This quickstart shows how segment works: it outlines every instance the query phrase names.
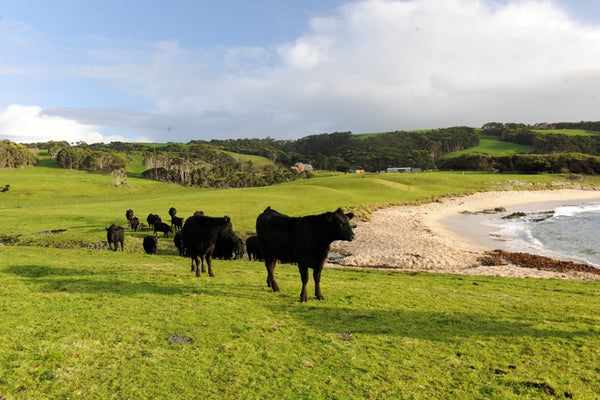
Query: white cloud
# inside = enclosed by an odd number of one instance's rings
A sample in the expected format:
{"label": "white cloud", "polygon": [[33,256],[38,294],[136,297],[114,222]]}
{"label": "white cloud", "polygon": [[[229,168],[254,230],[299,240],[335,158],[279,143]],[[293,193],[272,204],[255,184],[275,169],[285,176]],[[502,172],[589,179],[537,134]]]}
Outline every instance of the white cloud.
{"label": "white cloud", "polygon": [[72,57],[62,69],[62,86],[71,76],[78,86],[90,80],[97,96],[103,89],[111,93],[111,101],[123,93],[151,107],[132,112],[130,105],[111,104],[112,111],[103,110],[101,106],[77,109],[78,104],[68,104],[49,113],[34,107],[22,107],[17,114],[31,119],[28,131],[14,129],[15,122],[7,122],[9,108],[0,115],[0,133],[17,138],[22,134],[50,139],[67,134],[70,140],[107,141],[101,133],[108,128],[116,132],[136,132],[160,141],[183,141],[224,137],[263,137],[288,138],[323,132],[350,130],[360,132],[464,125],[477,126],[490,121],[525,122],[598,120],[598,103],[600,96],[600,26],[576,22],[552,0],[361,0],[347,3],[331,15],[310,19],[306,32],[293,40],[273,46],[185,48],[176,39],[152,43],[102,39],[86,43],[86,60],[76,63]]}
{"label": "white cloud", "polygon": [[23,143],[28,143],[52,141],[66,141],[70,143],[83,141],[89,144],[103,142],[107,143],[113,141],[131,141],[123,137],[116,135],[105,136],[101,134],[96,126],[83,124],[71,119],[44,114],[42,109],[37,106],[10,105],[4,110],[0,112],[0,137],[13,141]]}

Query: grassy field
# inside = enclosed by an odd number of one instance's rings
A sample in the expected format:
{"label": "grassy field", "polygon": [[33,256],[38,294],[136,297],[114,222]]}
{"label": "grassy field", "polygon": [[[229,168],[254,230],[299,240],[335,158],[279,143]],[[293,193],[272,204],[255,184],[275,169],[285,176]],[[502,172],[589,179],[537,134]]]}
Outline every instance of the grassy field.
{"label": "grassy field", "polygon": [[[159,255],[144,255],[140,239],[150,231],[126,232],[125,252],[104,250],[105,228],[113,223],[126,225],[125,210],[131,207],[143,222],[150,211],[166,218],[171,205],[184,217],[199,209],[210,215],[230,215],[235,230],[242,234],[253,230],[256,217],[267,205],[296,216],[341,208],[357,210],[366,218],[373,209],[389,204],[442,200],[441,196],[485,190],[556,188],[569,182],[559,175],[498,175],[474,173],[331,175],[271,187],[229,190],[202,190],[131,178],[128,187],[114,187],[112,176],[59,169],[46,166],[2,171],[0,184],[11,184],[11,191],[0,195],[0,357],[0,399],[258,398],[262,399],[385,398],[404,399],[465,398],[540,399],[550,397],[597,398],[600,351],[600,285],[590,282],[457,276],[437,274],[325,269],[322,286],[326,301],[298,302],[300,281],[296,267],[283,264],[275,270],[282,292],[274,293],[265,285],[266,269],[259,262],[215,260],[215,278],[192,276],[188,260],[177,256],[171,238],[159,238]],[[600,186],[600,178],[584,177],[583,184]]]}
{"label": "grassy field", "polygon": [[496,136],[492,135],[479,134],[480,141],[479,145],[462,151],[447,154],[445,157],[455,157],[464,154],[484,154],[492,156],[508,156],[516,154],[530,153],[532,150],[532,146],[521,145],[514,143],[502,141]]}
{"label": "grassy field", "polygon": [[543,129],[538,130],[534,129],[533,132],[544,134],[562,134],[570,136],[599,136],[600,132],[596,131],[583,130],[579,129],[559,129],[541,130]]}

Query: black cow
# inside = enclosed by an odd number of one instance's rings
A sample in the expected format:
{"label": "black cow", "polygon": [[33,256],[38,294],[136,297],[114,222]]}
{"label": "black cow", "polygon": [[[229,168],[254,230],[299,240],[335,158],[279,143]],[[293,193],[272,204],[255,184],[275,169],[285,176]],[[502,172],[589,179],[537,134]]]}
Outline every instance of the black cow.
{"label": "black cow", "polygon": [[184,220],[182,217],[172,216],[171,222],[171,226],[176,230],[181,230]]}
{"label": "black cow", "polygon": [[245,246],[244,242],[241,238],[237,237],[235,238],[234,255],[234,259],[241,259],[243,256],[245,252]]}
{"label": "black cow", "polygon": [[187,256],[187,252],[185,247],[184,246],[182,237],[181,232],[176,232],[174,238],[174,243],[176,247],[178,250],[180,256]]}
{"label": "black cow", "polygon": [[212,256],[217,240],[224,237],[232,237],[234,235],[230,218],[226,216],[218,218],[217,217],[199,216],[195,215],[187,219],[181,231],[183,245],[191,259],[191,271],[196,273],[197,278],[200,276],[200,266],[205,273],[204,260],[207,263],[209,276],[213,277],[214,275],[212,270],[211,261]]}
{"label": "black cow", "polygon": [[226,260],[235,259],[239,259],[243,255],[244,249],[244,243],[234,232],[233,236],[228,236],[219,238],[216,242],[212,257]]}
{"label": "black cow", "polygon": [[173,229],[167,224],[163,222],[156,222],[156,219],[153,225],[155,236],[156,236],[158,232],[162,232],[164,233],[164,237],[168,237],[169,232],[173,233]]}
{"label": "black cow", "polygon": [[248,255],[248,259],[250,260],[261,261],[263,260],[262,254],[260,250],[260,245],[257,236],[251,236],[246,239],[246,251]]}
{"label": "black cow", "polygon": [[143,241],[143,245],[144,251],[148,254],[156,254],[157,250],[157,243],[158,241],[156,237],[151,235],[148,235],[144,237]]}
{"label": "black cow", "polygon": [[320,289],[320,280],[322,269],[327,257],[331,242],[338,240],[352,241],[354,236],[349,220],[354,217],[352,213],[344,214],[341,209],[317,215],[312,215],[301,217],[289,217],[268,207],[258,217],[256,223],[256,229],[261,251],[264,258],[267,271],[267,284],[274,291],[280,291],[274,276],[274,269],[278,260],[283,263],[297,263],[302,281],[302,288],[300,298],[301,303],[307,301],[306,285],[309,279],[309,268],[313,268],[313,276],[315,284],[315,297],[320,300],[324,299]]}
{"label": "black cow", "polygon": [[8,192],[10,188],[10,185],[8,184],[6,184],[4,188],[0,191],[3,192]]}
{"label": "black cow", "polygon": [[131,218],[130,223],[131,229],[136,232],[139,226],[139,221],[138,217],[135,217],[135,216]]}
{"label": "black cow", "polygon": [[[123,251],[124,237],[124,229],[123,227],[112,224],[109,228],[105,228],[107,232],[107,239],[109,250],[118,251],[118,244],[120,243],[122,252]],[[114,245],[114,250],[113,248]]]}
{"label": "black cow", "polygon": [[147,221],[150,229],[153,229],[155,223],[159,223],[162,222],[160,216],[150,213],[147,217]]}
{"label": "black cow", "polygon": [[171,207],[168,212],[169,214],[172,218],[176,216],[177,210],[173,207]]}
{"label": "black cow", "polygon": [[134,213],[133,210],[129,209],[126,212],[126,218],[128,221],[132,221],[130,220],[134,217]]}

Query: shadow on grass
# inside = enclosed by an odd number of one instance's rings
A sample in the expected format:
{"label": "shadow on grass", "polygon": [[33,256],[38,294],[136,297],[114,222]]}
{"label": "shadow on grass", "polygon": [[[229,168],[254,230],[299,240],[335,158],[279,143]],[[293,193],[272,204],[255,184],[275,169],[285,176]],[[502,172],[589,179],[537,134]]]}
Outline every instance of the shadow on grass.
{"label": "shadow on grass", "polygon": [[538,321],[522,317],[498,319],[495,315],[483,315],[454,312],[419,311],[403,310],[392,311],[388,310],[367,310],[338,307],[304,307],[293,310],[283,305],[269,307],[272,311],[288,315],[309,326],[313,326],[322,332],[348,336],[364,334],[371,335],[394,335],[434,341],[451,342],[459,341],[463,338],[482,337],[520,338],[527,337],[535,339],[560,338],[569,340],[584,337],[596,336],[597,332],[589,330],[573,331],[537,328]]}
{"label": "shadow on grass", "polygon": [[196,283],[183,285],[172,283],[165,285],[146,281],[134,282],[119,279],[115,276],[115,280],[97,279],[93,276],[106,276],[105,272],[100,274],[88,269],[72,269],[51,267],[36,265],[22,265],[5,268],[3,272],[30,279],[35,283],[41,285],[46,292],[58,292],[67,291],[73,293],[112,293],[127,296],[142,294],[173,295],[182,294],[197,293],[215,294]]}

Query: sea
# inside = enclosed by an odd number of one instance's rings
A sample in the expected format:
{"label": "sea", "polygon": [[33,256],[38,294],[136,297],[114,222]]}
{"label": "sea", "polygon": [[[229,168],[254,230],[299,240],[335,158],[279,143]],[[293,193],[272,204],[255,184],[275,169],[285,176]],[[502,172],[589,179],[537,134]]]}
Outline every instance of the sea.
{"label": "sea", "polygon": [[[469,213],[447,218],[444,222],[448,228],[483,246],[514,252],[523,252],[550,257],[561,260],[583,263],[600,268],[600,201],[564,201],[527,204],[527,205],[511,207],[505,211],[493,213]],[[504,218],[518,212],[515,218]]]}

